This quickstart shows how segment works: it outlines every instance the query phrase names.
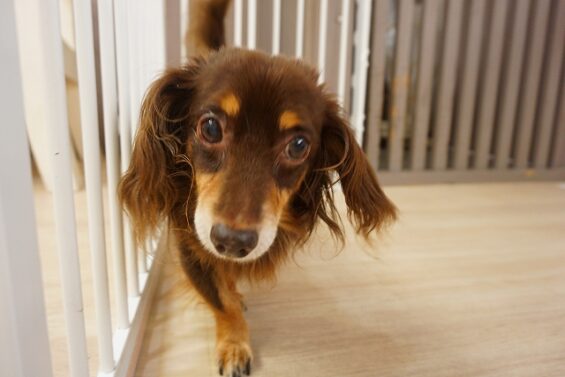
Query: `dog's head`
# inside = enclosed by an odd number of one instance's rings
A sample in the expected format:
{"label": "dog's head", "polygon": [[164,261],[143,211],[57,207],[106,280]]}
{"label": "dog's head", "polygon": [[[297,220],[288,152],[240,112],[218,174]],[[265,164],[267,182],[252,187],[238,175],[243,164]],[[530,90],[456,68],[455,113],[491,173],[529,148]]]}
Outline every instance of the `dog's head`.
{"label": "dog's head", "polygon": [[219,257],[242,262],[254,260],[268,252],[279,233],[292,234],[297,241],[305,239],[319,219],[325,222],[336,235],[342,236],[339,220],[333,201],[332,188],[334,176],[341,182],[350,217],[355,222],[358,231],[364,235],[395,218],[395,208],[379,187],[374,174],[333,98],[317,85],[317,73],[300,62],[249,51],[230,49],[217,52],[204,59],[195,59],[183,68],[169,71],[153,84],[146,96],[142,108],[140,127],[136,138],[130,168],[121,182],[120,195],[131,217],[138,240],[143,239],[165,217],[185,216],[187,225],[209,252]]}

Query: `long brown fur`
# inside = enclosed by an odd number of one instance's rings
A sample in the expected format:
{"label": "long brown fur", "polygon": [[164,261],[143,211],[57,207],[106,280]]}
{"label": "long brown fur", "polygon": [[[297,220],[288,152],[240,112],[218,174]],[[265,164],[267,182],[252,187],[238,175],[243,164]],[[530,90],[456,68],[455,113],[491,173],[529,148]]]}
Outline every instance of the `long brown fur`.
{"label": "long brown fur", "polygon": [[[204,57],[194,57],[184,67],[167,71],[152,84],[144,99],[141,109],[139,129],[136,136],[130,164],[119,185],[119,196],[131,219],[136,241],[140,244],[155,232],[161,221],[167,221],[181,252],[181,262],[188,278],[214,312],[217,323],[217,341],[220,372],[236,376],[244,375],[252,358],[247,327],[241,312],[240,296],[235,287],[238,280],[245,279],[251,282],[274,279],[277,267],[287,259],[297,247],[306,241],[318,223],[325,223],[337,239],[344,240],[343,228],[334,200],[334,186],[340,182],[348,209],[348,217],[354,223],[359,234],[366,237],[395,220],[396,209],[379,186],[375,175],[333,96],[316,84],[317,74],[315,70],[298,61],[235,49],[221,49]],[[217,175],[228,181],[226,186],[258,187],[269,193],[265,196],[282,209],[275,240],[265,254],[250,262],[240,263],[218,258],[203,246],[195,231],[195,211],[200,193],[196,177],[214,174],[216,167],[199,161],[195,149],[200,148],[195,129],[200,109],[209,100],[216,98],[223,85],[236,90],[233,101],[243,101],[231,110],[240,112],[241,119],[256,119],[269,122],[268,113],[282,109],[290,103],[306,104],[302,111],[309,120],[314,135],[311,154],[301,169],[282,191],[260,183],[272,173],[262,168],[260,156],[252,157],[246,166],[238,165],[241,175],[232,167],[228,174]],[[228,1],[199,1],[200,25],[217,25],[219,16],[224,17]],[[275,128],[256,129],[243,139],[258,144],[257,134],[274,141]],[[221,46],[209,41],[210,37],[197,26],[196,31],[205,48],[213,50]],[[229,207],[230,200],[236,200],[232,192],[222,191],[217,200]],[[231,154],[249,153],[245,145],[234,145]],[[258,108],[270,109],[263,114],[255,113]],[[214,40],[223,45],[223,26],[222,35]]]}

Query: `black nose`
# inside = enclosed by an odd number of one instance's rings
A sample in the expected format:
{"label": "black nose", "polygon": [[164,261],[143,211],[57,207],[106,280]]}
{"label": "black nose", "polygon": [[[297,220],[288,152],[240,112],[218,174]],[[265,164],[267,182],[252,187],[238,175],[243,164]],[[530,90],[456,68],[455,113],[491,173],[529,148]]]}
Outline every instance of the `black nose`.
{"label": "black nose", "polygon": [[233,229],[223,224],[216,224],[212,226],[210,237],[212,242],[219,253],[238,258],[242,258],[251,252],[257,244],[258,238],[258,233],[254,230],[239,230]]}

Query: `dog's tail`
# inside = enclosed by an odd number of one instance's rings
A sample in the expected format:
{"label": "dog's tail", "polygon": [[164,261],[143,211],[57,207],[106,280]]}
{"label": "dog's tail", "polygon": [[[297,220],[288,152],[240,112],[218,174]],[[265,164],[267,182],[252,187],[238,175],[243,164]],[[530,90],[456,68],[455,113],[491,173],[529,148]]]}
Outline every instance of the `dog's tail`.
{"label": "dog's tail", "polygon": [[189,14],[189,28],[185,37],[185,45],[189,56],[196,55],[207,55],[210,51],[217,50],[225,44],[225,36],[224,19],[226,12],[231,0],[191,0]]}

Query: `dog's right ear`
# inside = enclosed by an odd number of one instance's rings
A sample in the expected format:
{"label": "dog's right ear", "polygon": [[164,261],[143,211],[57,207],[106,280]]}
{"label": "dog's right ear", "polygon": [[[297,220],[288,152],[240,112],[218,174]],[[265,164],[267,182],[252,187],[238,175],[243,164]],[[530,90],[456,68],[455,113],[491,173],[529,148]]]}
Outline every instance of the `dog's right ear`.
{"label": "dog's right ear", "polygon": [[[186,144],[189,134],[189,116],[192,99],[196,90],[196,80],[204,61],[198,57],[182,68],[169,70],[150,86],[145,96],[141,107],[138,130],[135,139],[129,167],[122,178],[118,188],[119,197],[131,220],[136,241],[140,244],[155,231],[160,221],[168,215],[179,199],[178,190],[185,184],[191,185],[192,177],[190,161],[186,155]],[[187,174],[177,174],[184,171]],[[187,190],[186,186],[181,189]]]}

